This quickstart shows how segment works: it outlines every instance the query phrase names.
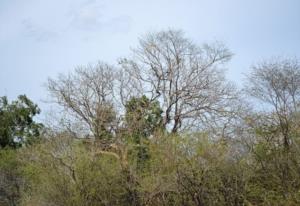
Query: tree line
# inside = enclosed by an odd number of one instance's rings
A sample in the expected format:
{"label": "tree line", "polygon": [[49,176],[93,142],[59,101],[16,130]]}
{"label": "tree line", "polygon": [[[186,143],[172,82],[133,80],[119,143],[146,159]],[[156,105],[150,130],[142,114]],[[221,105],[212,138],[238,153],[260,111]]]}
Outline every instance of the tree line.
{"label": "tree line", "polygon": [[48,79],[45,85],[52,102],[58,106],[56,112],[59,118],[43,124],[35,121],[35,116],[40,113],[39,107],[24,95],[20,95],[17,100],[11,102],[4,96],[0,100],[0,205],[88,206],[129,205],[141,206],[152,205],[183,205],[187,206],[226,205],[300,205],[300,199],[300,129],[299,122],[300,84],[300,64],[297,58],[276,57],[264,60],[253,65],[247,75],[242,90],[225,78],[226,67],[233,54],[225,45],[219,42],[198,45],[188,38],[180,30],[165,30],[158,32],[148,33],[140,38],[138,46],[132,50],[130,55],[119,59],[114,66],[101,61],[93,65],[79,66],[72,72]]}

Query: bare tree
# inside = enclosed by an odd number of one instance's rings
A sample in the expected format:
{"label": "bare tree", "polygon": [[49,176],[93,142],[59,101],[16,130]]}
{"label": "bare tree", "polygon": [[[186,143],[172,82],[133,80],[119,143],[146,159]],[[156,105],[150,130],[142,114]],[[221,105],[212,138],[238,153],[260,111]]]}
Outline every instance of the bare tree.
{"label": "bare tree", "polygon": [[268,61],[264,61],[252,67],[252,73],[248,77],[247,88],[246,88],[250,95],[263,102],[273,109],[275,115],[273,115],[275,123],[279,126],[282,134],[285,147],[288,148],[291,141],[289,137],[291,129],[292,118],[299,112],[300,94],[300,65],[298,59],[288,59],[278,58],[276,59],[272,59]]}
{"label": "bare tree", "polygon": [[49,78],[46,86],[56,103],[62,106],[78,120],[83,121],[88,127],[95,138],[101,139],[105,137],[112,131],[116,118],[116,114],[113,105],[113,101],[114,97],[113,92],[115,78],[115,74],[112,66],[111,66],[101,62],[94,66],[90,65],[86,67],[78,67],[75,72],[68,75],[61,75],[56,79]]}
{"label": "bare tree", "polygon": [[225,80],[223,69],[223,65],[231,59],[232,54],[222,43],[206,44],[200,47],[185,37],[181,31],[173,30],[169,30],[156,33],[151,33],[140,39],[138,48],[134,49],[132,57],[121,59],[119,64],[122,66],[123,76],[129,77],[128,84],[123,84],[121,96],[126,97],[130,97],[130,91],[135,91],[136,94],[145,94],[152,100],[157,100],[162,104],[164,119],[163,123],[165,127],[170,128],[172,132],[176,132],[184,126],[203,123],[209,120],[216,121],[217,116],[221,117],[230,112],[230,105],[231,100],[235,99],[235,90],[233,86]]}
{"label": "bare tree", "polygon": [[[260,137],[273,147],[282,152],[275,154],[274,152],[273,161],[268,164],[275,165],[278,169],[280,167],[278,176],[284,189],[283,196],[287,197],[291,191],[289,179],[294,171],[291,169],[294,167],[298,168],[299,163],[295,160],[294,156],[299,152],[299,146],[294,138],[296,135],[299,123],[297,117],[299,113],[300,93],[300,65],[298,59],[284,58],[272,58],[274,59],[262,61],[252,67],[252,72],[248,77],[247,87],[246,88],[250,95],[267,105],[267,110],[263,112],[264,116],[257,121],[259,125],[255,129],[259,128],[261,132],[257,135]],[[263,162],[260,156],[254,153],[257,159],[261,163],[262,169],[266,168],[266,163]]]}

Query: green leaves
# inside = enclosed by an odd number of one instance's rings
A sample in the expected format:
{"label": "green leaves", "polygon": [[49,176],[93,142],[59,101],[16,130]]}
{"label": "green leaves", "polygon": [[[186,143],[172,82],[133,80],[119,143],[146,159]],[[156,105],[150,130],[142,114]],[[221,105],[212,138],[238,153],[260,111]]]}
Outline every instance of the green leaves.
{"label": "green leaves", "polygon": [[40,129],[42,128],[42,124],[37,123],[33,120],[34,116],[40,113],[40,110],[36,104],[35,104],[29,99],[24,95],[20,95],[17,100],[13,101],[14,102],[9,103],[7,97],[1,97],[0,100],[0,148],[10,147],[15,148],[19,147],[23,144],[30,144],[34,142],[40,133]]}
{"label": "green leaves", "polygon": [[134,141],[139,144],[139,138],[142,137],[148,137],[152,134],[158,129],[162,127],[162,115],[161,117],[162,111],[158,101],[155,101],[151,102],[144,94],[142,97],[138,98],[139,97],[134,97],[129,100],[125,106],[126,112],[125,118],[127,129],[131,134],[131,135],[136,137]]}

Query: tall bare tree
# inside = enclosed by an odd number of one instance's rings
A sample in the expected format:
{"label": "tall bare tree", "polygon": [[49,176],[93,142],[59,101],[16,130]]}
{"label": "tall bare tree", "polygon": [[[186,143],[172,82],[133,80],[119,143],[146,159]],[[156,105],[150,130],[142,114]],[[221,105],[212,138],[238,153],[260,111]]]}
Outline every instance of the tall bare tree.
{"label": "tall bare tree", "polygon": [[280,58],[275,58],[277,59],[266,60],[252,67],[252,73],[248,76],[247,89],[250,95],[263,102],[267,104],[269,108],[273,109],[275,116],[273,114],[274,120],[279,127],[283,137],[283,143],[287,149],[291,141],[289,137],[292,127],[291,123],[293,122],[292,119],[299,112],[300,96],[300,65],[298,59]]}
{"label": "tall bare tree", "polygon": [[152,100],[158,100],[162,105],[164,118],[163,123],[165,127],[170,128],[172,132],[176,132],[183,126],[202,123],[211,120],[215,121],[217,116],[222,116],[228,114],[231,100],[235,99],[234,87],[225,80],[223,68],[224,64],[231,59],[232,54],[222,43],[206,44],[199,46],[184,36],[183,31],[169,30],[156,33],[150,33],[140,39],[138,48],[134,49],[131,57],[119,60],[123,70],[123,76],[128,77],[127,83],[123,83],[121,97],[130,97],[130,93],[133,91],[137,94],[145,94]]}
{"label": "tall bare tree", "polygon": [[76,119],[84,122],[92,133],[95,138],[101,139],[107,136],[112,131],[116,118],[116,114],[113,105],[113,101],[114,97],[113,92],[115,78],[115,74],[111,65],[100,62],[94,66],[90,65],[86,67],[78,67],[74,72],[67,75],[59,75],[57,79],[53,79],[49,78],[46,86],[56,103],[62,106],[76,118]]}
{"label": "tall bare tree", "polygon": [[299,121],[296,119],[299,113],[300,93],[300,65],[297,59],[279,57],[263,61],[253,66],[252,71],[248,77],[247,87],[246,88],[250,95],[266,105],[266,111],[264,111],[262,117],[258,119],[259,126],[255,128],[256,134],[259,138],[259,140],[265,141],[264,145],[268,145],[267,151],[272,153],[272,158],[265,162],[259,154],[254,153],[257,160],[259,161],[264,172],[271,172],[272,170],[266,168],[278,168],[275,173],[283,188],[282,194],[286,199],[294,189],[291,186],[291,178],[296,171],[299,171],[299,161],[295,158],[299,151],[299,144],[297,140],[297,130],[299,127]]}

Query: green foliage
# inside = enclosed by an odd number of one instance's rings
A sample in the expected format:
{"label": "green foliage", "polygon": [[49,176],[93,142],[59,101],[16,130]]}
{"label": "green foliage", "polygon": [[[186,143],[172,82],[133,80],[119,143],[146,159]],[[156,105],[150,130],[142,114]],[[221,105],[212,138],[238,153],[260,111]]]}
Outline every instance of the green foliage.
{"label": "green foliage", "polygon": [[126,124],[126,128],[132,137],[133,135],[133,140],[135,143],[139,143],[141,137],[148,137],[156,131],[162,127],[162,111],[158,101],[151,102],[145,95],[139,98],[134,97],[129,100],[125,105],[126,113],[125,118]]}
{"label": "green foliage", "polygon": [[126,109],[125,120],[126,124],[125,131],[126,138],[129,143],[134,145],[134,147],[131,151],[131,156],[135,162],[138,169],[142,169],[146,166],[148,158],[150,158],[148,144],[149,146],[149,142],[148,138],[156,132],[162,131],[162,111],[158,101],[151,102],[145,95],[139,98],[135,97],[132,98],[126,103],[125,108]]}
{"label": "green foliage", "polygon": [[18,155],[16,151],[11,149],[3,149],[1,150],[0,151],[0,205],[4,205],[13,206],[18,205],[21,195],[21,187],[23,184],[23,178],[20,170],[20,166],[21,162],[18,159]]}
{"label": "green foliage", "polygon": [[141,192],[142,198],[146,205],[242,205],[246,202],[245,195],[245,182],[247,178],[246,168],[243,162],[234,162],[228,158],[229,147],[220,142],[214,143],[208,140],[205,134],[194,134],[185,136],[173,135],[161,136],[154,142],[150,145],[151,159],[147,172],[140,178]]}
{"label": "green foliage", "polygon": [[42,125],[37,123],[33,120],[34,116],[40,113],[40,110],[36,104],[35,104],[29,99],[24,95],[20,95],[16,101],[9,103],[6,97],[1,97],[0,100],[0,148],[10,147],[15,148],[20,147],[23,143],[30,144],[36,140],[39,135]]}
{"label": "green foliage", "polygon": [[287,133],[290,140],[288,147],[284,144],[284,136],[282,132],[282,127],[275,121],[265,121],[273,115],[268,113],[268,116],[260,116],[259,124],[258,124],[252,129],[255,135],[256,141],[252,146],[250,155],[251,157],[251,177],[247,183],[247,197],[248,201],[255,205],[299,205],[300,201],[299,190],[300,192],[300,178],[299,174],[300,169],[299,146],[299,126],[296,119],[292,120],[289,120],[289,125],[290,129]]}
{"label": "green foliage", "polygon": [[24,168],[24,174],[29,183],[25,191],[23,198],[23,205],[60,205],[65,206],[104,205],[124,205],[122,201],[126,193],[124,180],[122,177],[122,169],[119,162],[113,156],[100,154],[87,150],[80,141],[75,141],[68,137],[60,135],[51,140],[46,143],[29,148],[24,153],[24,159],[32,159]]}
{"label": "green foliage", "polygon": [[[253,152],[235,156],[232,152],[232,142],[223,139],[216,141],[211,140],[206,132],[182,134],[155,133],[153,137],[147,141],[147,161],[142,170],[135,165],[138,157],[133,155],[136,145],[129,142],[118,149],[120,145],[116,145],[109,150],[105,151],[93,144],[88,144],[81,140],[71,138],[67,133],[62,133],[37,144],[19,150],[2,150],[7,155],[1,156],[0,166],[2,175],[11,175],[8,171],[12,171],[17,181],[17,188],[7,187],[10,191],[15,189],[20,190],[16,203],[20,202],[20,205],[62,205],[79,206],[84,205],[88,206],[99,205],[149,205],[153,206],[166,205],[185,205],[189,206],[204,205],[293,205],[298,205],[300,196],[299,153],[297,146],[291,148],[288,159],[283,147],[279,147],[273,142],[267,142],[262,139],[253,145]],[[288,165],[289,171],[287,175],[283,176],[286,165]],[[21,155],[16,156],[17,152]]]}

